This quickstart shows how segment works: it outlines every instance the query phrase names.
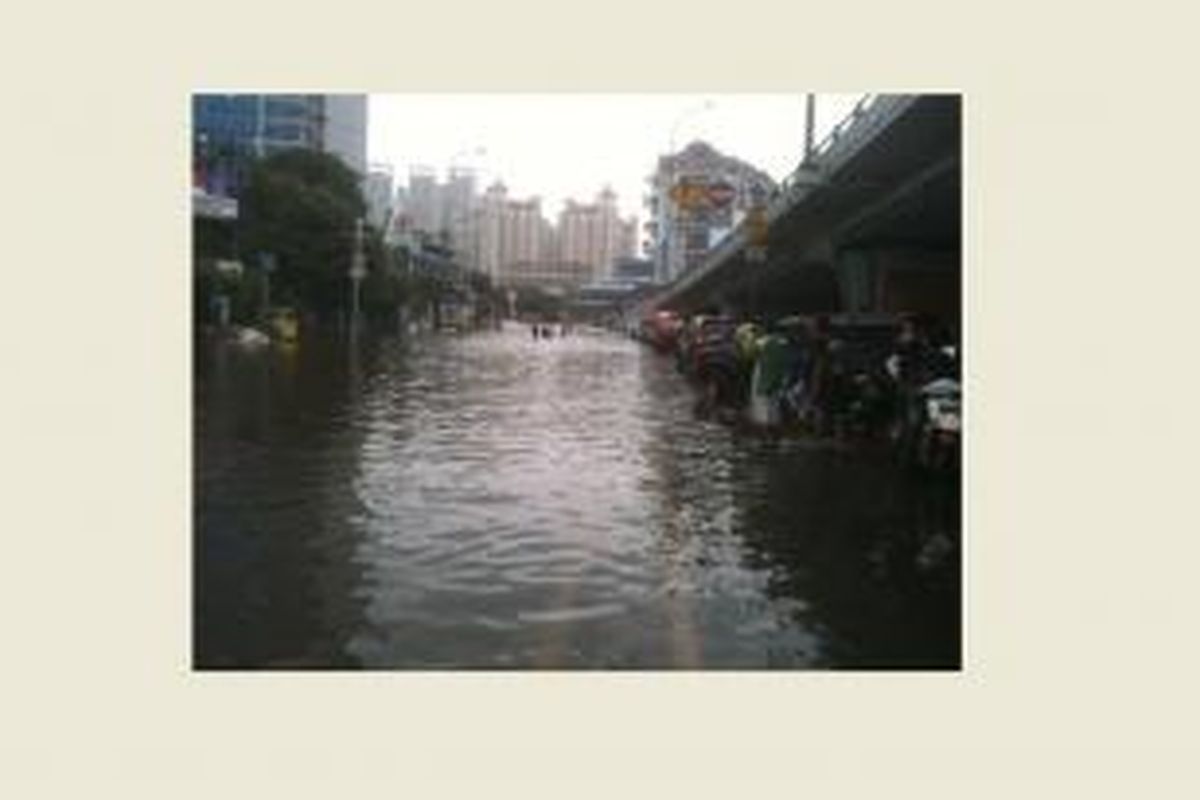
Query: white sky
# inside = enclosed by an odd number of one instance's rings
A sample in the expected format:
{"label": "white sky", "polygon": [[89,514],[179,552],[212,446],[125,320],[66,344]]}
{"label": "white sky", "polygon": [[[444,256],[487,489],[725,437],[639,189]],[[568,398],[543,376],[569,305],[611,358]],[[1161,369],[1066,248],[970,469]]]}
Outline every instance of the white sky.
{"label": "white sky", "polygon": [[[703,138],[719,150],[749,162],[778,180],[796,168],[803,148],[805,95],[757,94],[702,95],[698,94],[438,94],[370,95],[368,131],[368,161],[392,165],[398,185],[406,185],[410,165],[433,166],[443,179],[449,165],[472,166],[480,170],[482,187],[498,178],[507,185],[510,197],[542,196],[544,214],[552,220],[567,197],[589,202],[608,183],[617,194],[622,214],[647,218],[641,201],[658,156],[669,151],[673,131],[676,151],[694,139]],[[816,141],[849,111],[859,95],[817,95]]]}

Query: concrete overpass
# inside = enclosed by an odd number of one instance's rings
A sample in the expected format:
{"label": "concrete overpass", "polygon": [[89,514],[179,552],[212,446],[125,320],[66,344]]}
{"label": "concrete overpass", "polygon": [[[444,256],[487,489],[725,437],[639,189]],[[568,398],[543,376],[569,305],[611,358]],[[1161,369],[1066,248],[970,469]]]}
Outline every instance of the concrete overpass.
{"label": "concrete overpass", "polygon": [[642,306],[644,311],[667,308],[689,313],[714,307],[730,313],[775,315],[788,313],[925,311],[956,321],[960,311],[961,241],[961,98],[957,95],[869,95],[815,150],[814,155],[785,180],[780,192],[768,204],[767,260],[760,263],[747,258],[747,232],[741,226],[722,241],[703,263],[664,287]]}

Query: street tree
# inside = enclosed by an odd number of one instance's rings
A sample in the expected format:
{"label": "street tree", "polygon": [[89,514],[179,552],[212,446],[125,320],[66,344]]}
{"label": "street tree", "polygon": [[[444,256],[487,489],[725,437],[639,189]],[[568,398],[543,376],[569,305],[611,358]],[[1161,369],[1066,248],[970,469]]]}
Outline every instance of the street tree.
{"label": "street tree", "polygon": [[[240,218],[243,253],[273,253],[277,267],[270,277],[273,298],[324,316],[345,305],[348,291],[348,274],[352,255],[356,220],[365,215],[366,207],[356,174],[333,155],[302,149],[286,150],[255,162],[241,198]],[[383,248],[370,248],[377,255]]]}

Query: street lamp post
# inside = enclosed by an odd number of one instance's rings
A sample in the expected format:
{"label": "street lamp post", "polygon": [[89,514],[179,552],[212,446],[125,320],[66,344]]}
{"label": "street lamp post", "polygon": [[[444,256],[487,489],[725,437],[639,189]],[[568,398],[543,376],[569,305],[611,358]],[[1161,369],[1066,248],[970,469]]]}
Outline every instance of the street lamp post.
{"label": "street lamp post", "polygon": [[351,330],[354,331],[358,325],[360,310],[360,293],[361,283],[367,274],[364,251],[364,222],[361,217],[356,220],[356,224],[352,262],[349,274],[352,284],[352,295]]}
{"label": "street lamp post", "polygon": [[806,94],[805,121],[804,163],[810,163],[813,156],[814,140],[815,112],[815,94],[811,93]]}
{"label": "street lamp post", "polygon": [[270,278],[271,274],[275,269],[275,256],[270,253],[259,253],[259,260],[263,281],[263,288],[262,305],[260,313],[261,318],[265,321],[270,308]]}

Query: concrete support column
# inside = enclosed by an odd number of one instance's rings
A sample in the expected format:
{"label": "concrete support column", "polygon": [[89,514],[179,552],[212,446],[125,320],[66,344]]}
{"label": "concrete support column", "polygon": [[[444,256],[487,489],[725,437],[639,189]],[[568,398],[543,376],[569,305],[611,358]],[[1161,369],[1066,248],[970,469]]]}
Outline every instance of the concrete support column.
{"label": "concrete support column", "polygon": [[836,253],[835,270],[840,297],[845,311],[856,313],[872,311],[878,299],[875,294],[877,258],[874,252],[866,250],[843,250]]}

